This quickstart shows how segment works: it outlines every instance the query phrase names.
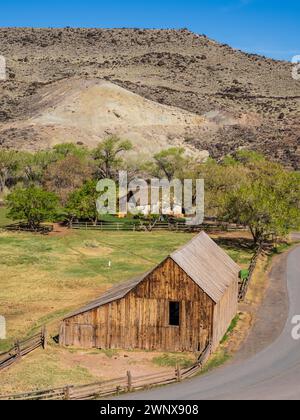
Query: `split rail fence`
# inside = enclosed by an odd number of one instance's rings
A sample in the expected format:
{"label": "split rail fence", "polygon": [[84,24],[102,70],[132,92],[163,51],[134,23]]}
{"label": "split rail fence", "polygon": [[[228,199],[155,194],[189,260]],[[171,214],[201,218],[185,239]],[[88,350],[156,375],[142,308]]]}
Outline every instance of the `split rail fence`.
{"label": "split rail fence", "polygon": [[17,341],[11,349],[7,352],[0,354],[0,371],[12,365],[18,361],[23,357],[28,354],[40,347],[45,348],[46,346],[46,330],[44,327],[39,333],[29,338],[25,339],[21,341]]}
{"label": "split rail fence", "polygon": [[253,276],[259,257],[262,255],[263,251],[263,245],[262,245],[257,248],[257,249],[251,261],[249,268],[249,272],[247,277],[240,283],[239,294],[239,301],[243,301],[245,298],[248,291],[249,286]]}
{"label": "split rail fence", "polygon": [[5,226],[4,229],[8,231],[17,232],[23,232],[38,233],[42,234],[47,235],[52,232],[54,228],[52,224],[43,224],[38,227],[34,228],[29,227],[27,224],[20,222],[18,223],[11,224]]}
{"label": "split rail fence", "polygon": [[134,377],[129,371],[126,376],[107,381],[97,382],[88,385],[68,386],[58,388],[42,390],[18,394],[0,396],[0,400],[90,400],[101,399],[139,390],[151,389],[152,387],[180,382],[195,375],[201,370],[211,354],[211,344],[209,344],[198,359],[196,364],[187,369],[176,368],[174,374],[171,374],[170,371],[160,372],[153,374]]}

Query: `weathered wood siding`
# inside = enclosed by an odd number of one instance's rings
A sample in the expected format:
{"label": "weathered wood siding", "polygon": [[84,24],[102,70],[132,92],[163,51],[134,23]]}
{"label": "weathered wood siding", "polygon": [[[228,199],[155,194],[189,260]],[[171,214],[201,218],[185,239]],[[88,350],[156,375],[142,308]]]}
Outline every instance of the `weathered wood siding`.
{"label": "weathered wood siding", "polygon": [[[214,308],[215,304],[209,296],[201,290],[175,262],[169,258],[127,295],[122,299],[65,320],[61,326],[60,341],[63,345],[87,348],[93,347],[107,349],[136,349],[170,351],[203,351],[212,337]],[[180,327],[169,325],[169,301],[180,301]]]}
{"label": "weathered wood siding", "polygon": [[220,301],[214,308],[213,327],[213,331],[212,350],[215,350],[226,333],[232,321],[236,315],[238,310],[238,277],[231,285],[227,290]]}

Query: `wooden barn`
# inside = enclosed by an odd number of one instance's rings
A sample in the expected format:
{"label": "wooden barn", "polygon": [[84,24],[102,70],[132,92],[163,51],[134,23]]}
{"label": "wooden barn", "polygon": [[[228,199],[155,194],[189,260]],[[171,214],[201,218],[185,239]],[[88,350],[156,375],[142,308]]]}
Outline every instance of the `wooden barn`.
{"label": "wooden barn", "polygon": [[150,272],[110,290],[98,299],[69,315],[62,322],[60,334],[60,345],[84,348],[119,349],[136,349],[180,352],[178,351],[202,352],[210,342],[214,350],[219,343],[237,312],[239,267],[212,239],[203,232],[182,248],[172,254]]}

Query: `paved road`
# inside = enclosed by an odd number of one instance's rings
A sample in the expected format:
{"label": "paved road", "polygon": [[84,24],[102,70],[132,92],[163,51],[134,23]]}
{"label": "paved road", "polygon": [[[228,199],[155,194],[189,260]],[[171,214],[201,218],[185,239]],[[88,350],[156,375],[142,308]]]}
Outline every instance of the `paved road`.
{"label": "paved road", "polygon": [[300,242],[300,233],[295,233],[291,234],[291,239],[296,242]]}
{"label": "paved road", "polygon": [[271,345],[253,357],[245,361],[231,364],[216,370],[205,376],[197,377],[182,383],[145,392],[128,395],[126,399],[167,400],[194,400],[213,399],[217,400],[248,399],[254,400],[266,399],[270,400],[283,399],[292,399],[300,400],[300,341],[292,339],[292,320],[295,315],[300,315],[300,246],[290,253],[287,264],[287,276],[289,299],[289,317],[285,327],[279,338]]}

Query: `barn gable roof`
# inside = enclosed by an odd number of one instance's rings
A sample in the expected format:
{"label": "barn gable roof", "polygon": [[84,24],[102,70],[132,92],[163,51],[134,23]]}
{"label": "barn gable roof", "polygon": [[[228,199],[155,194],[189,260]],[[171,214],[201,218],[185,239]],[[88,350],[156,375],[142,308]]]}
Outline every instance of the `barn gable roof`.
{"label": "barn gable roof", "polygon": [[181,267],[190,278],[216,303],[220,301],[229,286],[237,277],[240,271],[240,267],[229,257],[227,253],[214,242],[205,232],[201,232],[187,244],[177,251],[171,254],[171,257],[177,265]]}
{"label": "barn gable roof", "polygon": [[[240,270],[240,268],[206,233],[202,232],[177,251],[171,254],[168,258],[171,258],[199,287],[216,303],[218,303],[232,282],[236,280]],[[107,291],[99,298],[91,302],[82,308],[71,313],[64,318],[67,319],[81,314],[105,305],[123,298],[139,284],[150,274],[156,270],[162,263],[150,271],[127,282],[116,286]]]}
{"label": "barn gable roof", "polygon": [[67,315],[65,318],[66,319],[73,317],[105,305],[123,298],[141,282],[150,272],[137,277],[132,279],[129,281],[113,287],[106,292],[99,298],[91,302],[85,306]]}

